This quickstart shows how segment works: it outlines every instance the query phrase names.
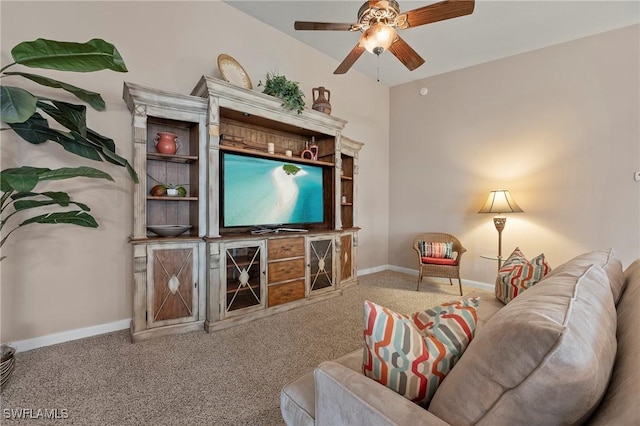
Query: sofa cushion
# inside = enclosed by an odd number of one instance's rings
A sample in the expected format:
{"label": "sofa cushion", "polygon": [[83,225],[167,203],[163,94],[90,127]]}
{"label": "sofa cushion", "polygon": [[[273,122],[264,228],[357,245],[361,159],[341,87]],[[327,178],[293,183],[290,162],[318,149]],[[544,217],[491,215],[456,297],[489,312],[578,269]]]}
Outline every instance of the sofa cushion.
{"label": "sofa cushion", "polygon": [[527,425],[576,424],[584,421],[598,403],[607,387],[616,351],[616,312],[607,276],[599,265],[581,269],[582,273],[561,272],[529,289],[499,311],[480,329],[462,357],[438,389],[428,410],[452,425]]}
{"label": "sofa cushion", "polygon": [[531,260],[527,260],[519,248],[516,248],[512,254],[507,258],[498,273],[495,285],[495,297],[504,303],[508,303],[525,290],[539,282],[551,269],[546,261],[544,254],[540,254]]}
{"label": "sofa cushion", "polygon": [[588,424],[593,425],[640,425],[640,381],[638,377],[638,368],[640,364],[640,341],[638,327],[640,323],[640,310],[638,306],[640,299],[640,259],[638,259],[624,271],[625,283],[621,297],[617,306],[617,334],[618,348],[612,377],[604,399]]}
{"label": "sofa cushion", "polygon": [[364,302],[364,328],[363,373],[368,377],[388,387],[408,399],[418,403],[424,403],[430,400],[439,385],[459,358],[473,337],[477,323],[476,308],[479,303],[478,297],[446,303],[423,311],[417,312],[410,316],[400,314],[369,301]]}
{"label": "sofa cushion", "polygon": [[621,295],[625,280],[621,262],[615,250],[611,249],[607,251],[594,251],[582,254],[563,264],[555,270],[550,272],[545,278],[547,278],[561,272],[574,270],[577,268],[582,268],[587,267],[593,264],[597,264],[601,266],[608,275],[615,304],[617,305]]}

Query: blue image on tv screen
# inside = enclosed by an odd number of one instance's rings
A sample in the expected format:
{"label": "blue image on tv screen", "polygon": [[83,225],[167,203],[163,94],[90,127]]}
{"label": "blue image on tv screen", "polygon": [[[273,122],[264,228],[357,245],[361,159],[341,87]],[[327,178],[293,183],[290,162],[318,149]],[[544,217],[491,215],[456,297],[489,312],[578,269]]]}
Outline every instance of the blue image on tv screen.
{"label": "blue image on tv screen", "polygon": [[292,224],[317,223],[324,221],[323,196],[323,167],[224,153],[223,158],[223,227]]}

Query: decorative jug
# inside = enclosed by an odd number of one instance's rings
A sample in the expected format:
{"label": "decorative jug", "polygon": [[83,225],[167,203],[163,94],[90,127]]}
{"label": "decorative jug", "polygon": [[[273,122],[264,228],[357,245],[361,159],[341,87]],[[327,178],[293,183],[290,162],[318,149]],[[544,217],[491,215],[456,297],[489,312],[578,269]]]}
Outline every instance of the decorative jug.
{"label": "decorative jug", "polygon": [[[330,95],[330,91],[322,86],[312,89],[313,102],[312,109],[330,115],[331,113]],[[326,97],[324,96],[326,92]]]}
{"label": "decorative jug", "polygon": [[154,139],[154,144],[158,153],[171,155],[176,154],[179,147],[179,141],[177,135],[167,132],[158,132],[156,137]]}

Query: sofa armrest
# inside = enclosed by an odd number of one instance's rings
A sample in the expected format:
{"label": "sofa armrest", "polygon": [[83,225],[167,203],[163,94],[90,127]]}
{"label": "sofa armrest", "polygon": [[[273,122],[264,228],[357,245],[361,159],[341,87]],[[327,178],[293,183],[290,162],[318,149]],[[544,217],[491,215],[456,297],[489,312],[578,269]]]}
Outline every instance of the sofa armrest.
{"label": "sofa armrest", "polygon": [[315,413],[316,425],[423,425],[444,426],[448,424],[418,405],[364,375],[336,362],[328,361],[320,364],[315,371]]}

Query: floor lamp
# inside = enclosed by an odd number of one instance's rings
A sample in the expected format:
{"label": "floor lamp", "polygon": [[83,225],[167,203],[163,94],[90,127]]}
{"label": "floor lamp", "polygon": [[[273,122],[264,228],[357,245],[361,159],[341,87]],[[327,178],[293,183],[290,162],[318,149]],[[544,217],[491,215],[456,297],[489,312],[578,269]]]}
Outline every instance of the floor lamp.
{"label": "floor lamp", "polygon": [[502,262],[502,232],[506,223],[506,217],[501,214],[506,213],[514,213],[523,212],[523,210],[515,203],[508,190],[496,190],[490,192],[489,196],[484,206],[480,209],[478,213],[493,213],[497,214],[493,219],[496,228],[498,232],[498,269],[500,269]]}

